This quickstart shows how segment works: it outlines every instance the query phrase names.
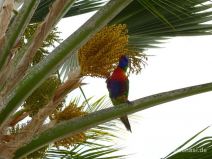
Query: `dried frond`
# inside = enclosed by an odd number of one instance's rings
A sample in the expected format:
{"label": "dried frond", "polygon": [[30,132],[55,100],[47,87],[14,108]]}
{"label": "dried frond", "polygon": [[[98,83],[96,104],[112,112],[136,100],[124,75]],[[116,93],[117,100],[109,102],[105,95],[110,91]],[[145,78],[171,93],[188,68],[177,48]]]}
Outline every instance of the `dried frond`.
{"label": "dried frond", "polygon": [[17,66],[16,70],[11,74],[10,81],[14,81],[10,83],[11,87],[12,87],[21,80],[24,75],[26,74],[27,70],[32,62],[35,55],[40,47],[42,47],[43,42],[49,34],[51,30],[52,30],[56,23],[63,14],[61,13],[70,2],[65,0],[55,0],[49,12],[42,23],[39,23],[39,24],[35,32],[31,38],[30,41],[24,49],[25,52],[23,57],[21,59]]}
{"label": "dried frond", "polygon": [[[37,105],[33,105],[29,99],[28,104],[30,103],[31,108],[36,108],[32,111],[37,111],[37,109],[39,109],[38,113],[33,114],[32,120],[27,124],[27,126],[22,129],[21,132],[16,135],[14,140],[11,141],[3,145],[0,145],[0,151],[6,150],[5,151],[1,153],[4,154],[8,155],[8,153],[12,153],[14,152],[24,144],[25,144],[30,141],[33,137],[35,135],[41,132],[42,130],[42,126],[46,118],[54,113],[54,112],[58,107],[58,105],[60,105],[67,93],[71,91],[76,88],[77,85],[81,83],[79,72],[80,71],[76,71],[72,73],[71,73],[69,78],[65,83],[61,84],[59,84],[58,89],[57,87],[55,92],[52,88],[48,91],[47,89],[51,87],[48,82],[45,84],[47,88],[43,90],[44,86],[40,91],[40,93],[35,93],[38,97],[40,94],[41,101],[44,103],[48,103],[45,105],[39,103],[39,101]],[[32,97],[32,101],[36,102],[37,98]],[[56,86],[54,80],[49,83],[53,82],[53,87]],[[53,79],[58,77],[52,76],[51,76]],[[42,92],[43,92],[45,96],[41,96]],[[42,107],[40,109],[38,105]],[[9,125],[9,123],[8,123],[4,125]],[[5,149],[6,146],[9,149]]]}
{"label": "dried frond", "polygon": [[23,109],[21,110],[16,112],[13,116],[14,117],[10,117],[12,118],[9,124],[9,126],[13,127],[14,126],[19,122],[24,119],[28,116],[29,116],[29,112],[27,112]]}
{"label": "dried frond", "polygon": [[8,129],[8,134],[4,135],[3,136],[2,140],[4,143],[9,142],[13,140],[15,140],[16,135],[27,125],[25,124],[17,124],[17,125],[12,127]]}
{"label": "dried frond", "polygon": [[8,142],[15,139],[15,135],[3,135],[1,141],[4,142]]}
{"label": "dried frond", "polygon": [[15,135],[21,132],[21,129],[22,131],[27,124],[27,122],[22,124],[18,124],[15,126],[10,128],[9,131],[10,136],[11,135]]}
{"label": "dried frond", "polygon": [[0,42],[1,40],[5,34],[6,31],[10,22],[10,20],[12,16],[14,5],[14,0],[5,0],[4,4],[3,5],[3,6],[0,11],[1,11],[0,14]]}
{"label": "dried frond", "polygon": [[[9,129],[9,133],[10,133],[9,135],[5,135],[3,140],[7,142],[8,142],[15,139],[15,138],[17,134],[22,132],[22,130],[26,127],[27,123],[23,124],[18,124],[15,126]],[[42,158],[44,157],[47,150],[49,146],[45,146],[41,148],[34,152],[30,154],[23,158],[26,159]]]}
{"label": "dried frond", "polygon": [[[67,120],[87,114],[86,112],[82,111],[82,107],[78,107],[74,102],[70,102],[70,104],[62,111],[55,114],[55,119],[57,122],[61,122],[62,121]],[[84,132],[81,132],[74,135],[70,135],[72,136],[67,137],[55,142],[54,144],[56,147],[63,146],[68,148],[68,147],[78,143],[83,142],[86,140],[86,136]]]}
{"label": "dried frond", "polygon": [[[55,47],[55,42],[61,42],[61,40],[59,36],[59,33],[61,33],[57,31],[57,27],[56,27],[52,29],[47,37],[43,42],[42,46],[41,47],[42,49],[46,49],[50,47]],[[40,24],[41,23],[31,23],[33,24],[29,24],[26,29],[22,37],[21,38],[20,43],[23,45],[27,43],[31,39],[33,34],[35,33],[38,28]],[[19,46],[22,47],[24,46]]]}
{"label": "dried frond", "polygon": [[107,78],[110,74],[115,68],[116,67],[119,60],[120,56],[125,55],[129,56],[130,62],[130,71],[135,72],[137,73],[141,71],[141,65],[142,59],[141,61],[142,56],[146,56],[143,54],[138,52],[134,49],[128,47],[128,41],[127,26],[124,24],[120,24],[116,25],[106,26],[93,37],[80,49],[78,53],[79,61],[81,68],[81,74],[85,76],[86,75],[97,77]]}
{"label": "dried frond", "polygon": [[23,129],[27,124],[28,123],[24,123],[22,124],[18,124],[15,126],[13,126],[9,128],[7,134],[5,135],[3,135],[2,141],[6,143],[7,142],[9,142],[15,140],[16,135],[22,131],[20,130],[24,130]]}
{"label": "dried frond", "polygon": [[[14,7],[14,0],[6,0],[3,2],[3,6],[0,9],[0,54],[2,50],[1,50],[3,45],[4,45],[6,37],[5,36],[7,30],[11,20]],[[0,81],[1,83],[1,79]]]}
{"label": "dried frond", "polygon": [[[11,56],[14,56],[9,61],[4,67],[0,73],[0,82],[1,84],[5,84],[4,89],[2,89],[0,96],[7,96],[7,94],[14,86],[14,85],[18,83],[18,79],[22,77],[16,72],[15,74],[14,71],[16,70],[16,66],[21,59],[24,54],[25,53],[21,51],[27,44],[30,40],[38,27],[39,24],[38,23],[34,23],[28,25],[23,35],[13,48],[11,50]],[[59,31],[58,33],[56,26],[49,34],[45,40],[44,40],[42,45],[36,52],[34,56],[30,65],[30,66],[34,66],[35,65],[45,58],[48,54],[49,56],[49,48],[53,48],[57,42],[60,42],[61,40],[59,37]],[[24,72],[19,72],[22,73]]]}
{"label": "dried frond", "polygon": [[63,97],[70,92],[82,85],[84,84],[82,83],[81,78],[80,71],[78,69],[70,73],[69,78],[61,85],[60,86],[56,91],[54,97],[54,99],[52,100],[56,101],[62,97]]}
{"label": "dried frond", "polygon": [[[47,41],[43,43],[43,42],[49,34],[52,29],[61,15],[61,11],[66,7],[67,3],[69,3],[68,1],[60,0],[56,0],[51,7],[50,11],[49,12],[42,23],[39,23],[36,30],[34,35],[31,41],[32,41],[23,58],[19,65],[19,68],[24,68],[25,70],[29,67],[28,66],[32,61],[33,57],[34,57],[36,52],[42,45],[45,46],[52,42],[47,40]],[[57,38],[53,36],[53,38],[57,39]]]}

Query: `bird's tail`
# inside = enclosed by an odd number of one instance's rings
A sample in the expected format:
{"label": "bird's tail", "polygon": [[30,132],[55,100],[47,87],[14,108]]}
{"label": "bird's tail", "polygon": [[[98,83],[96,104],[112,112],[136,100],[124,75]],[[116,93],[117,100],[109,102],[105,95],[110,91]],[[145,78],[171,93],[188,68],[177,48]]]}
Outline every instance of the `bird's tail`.
{"label": "bird's tail", "polygon": [[131,127],[127,116],[123,116],[121,117],[120,118],[120,119],[125,126],[128,131],[132,132],[131,129]]}

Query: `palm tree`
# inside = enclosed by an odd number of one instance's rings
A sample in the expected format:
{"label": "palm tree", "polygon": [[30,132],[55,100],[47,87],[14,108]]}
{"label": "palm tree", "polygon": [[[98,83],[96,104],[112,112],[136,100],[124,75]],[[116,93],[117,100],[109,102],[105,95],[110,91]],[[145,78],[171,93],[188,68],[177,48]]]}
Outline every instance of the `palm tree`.
{"label": "palm tree", "polygon": [[[212,19],[212,14],[210,10],[211,4],[209,0],[181,0],[174,2],[170,0],[159,1],[153,0],[112,0],[107,3],[103,0],[99,1],[95,0],[54,0],[43,0],[39,1],[19,0],[15,9],[14,4],[16,3],[12,0],[5,0],[0,3],[0,92],[0,158],[21,158],[52,143],[64,143],[65,139],[71,139],[78,135],[82,137],[84,132],[96,126],[121,116],[139,111],[167,102],[212,90],[212,83],[208,83],[161,93],[138,99],[134,101],[132,107],[125,104],[88,113],[83,111],[80,107],[75,107],[73,103],[64,109],[63,102],[67,94],[79,87],[83,85],[83,77],[88,76],[107,78],[108,74],[112,71],[120,55],[125,53],[131,59],[130,72],[138,73],[141,69],[147,57],[144,52],[146,48],[154,47],[159,44],[162,40],[177,36],[185,36],[206,35],[211,34],[212,25],[205,23]],[[44,42],[47,37],[61,18],[89,12],[94,10],[98,10],[98,12],[73,34],[51,51],[45,51],[42,47],[49,46]],[[31,120],[21,127],[17,128],[15,133],[11,132],[10,127],[17,124],[24,118],[30,116]],[[34,33],[30,38],[26,38],[27,28],[34,23],[38,23]],[[61,69],[64,70],[62,74],[65,80],[61,80]],[[98,69],[104,62],[104,68]],[[72,112],[78,112],[74,116]],[[39,100],[34,98],[39,96]],[[49,44],[53,43],[51,40]]]}

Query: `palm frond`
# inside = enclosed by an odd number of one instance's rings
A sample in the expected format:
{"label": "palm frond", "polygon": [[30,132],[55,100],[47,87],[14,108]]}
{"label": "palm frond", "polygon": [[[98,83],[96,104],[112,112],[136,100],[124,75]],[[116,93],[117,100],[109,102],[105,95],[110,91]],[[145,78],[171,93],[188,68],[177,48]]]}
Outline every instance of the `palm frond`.
{"label": "palm frond", "polygon": [[167,0],[162,1],[150,0],[138,0],[134,1],[129,5],[118,15],[109,23],[111,24],[122,23],[127,24],[129,33],[129,42],[131,46],[140,50],[157,46],[162,42],[164,42],[165,38],[177,36],[187,36],[208,35],[212,33],[212,24],[205,24],[212,20],[212,11],[208,10],[212,6],[210,0],[181,0],[177,1]]}
{"label": "palm frond", "polygon": [[[114,146],[108,146],[115,137],[116,136],[112,133],[117,131],[115,121],[110,121],[112,122],[105,123],[91,129],[85,132],[87,140],[81,143],[76,144],[72,146],[68,149],[65,149],[61,147],[59,149],[51,148],[47,151],[45,158],[50,159],[56,158],[73,159],[103,159],[122,159],[122,158],[127,155],[114,155],[121,149]],[[103,96],[95,101],[95,102],[91,103],[91,107],[87,107],[86,105],[86,101],[85,101],[81,104],[84,109],[84,111],[90,112],[94,112],[109,106],[108,102],[105,98],[105,96]],[[72,102],[73,102],[78,105],[80,105],[80,98],[74,98]],[[92,99],[90,98],[86,100],[90,101]]]}
{"label": "palm frond", "polygon": [[[201,159],[211,159],[212,157],[212,137],[210,136],[201,138],[201,139],[197,141],[192,144],[190,144],[193,140],[203,132],[209,128],[210,127],[206,127],[206,128],[199,132],[188,140],[183,144],[176,149],[164,158],[165,159]],[[189,147],[189,143],[190,145]]]}
{"label": "palm frond", "polygon": [[46,158],[49,159],[57,158],[70,159],[106,159],[121,159],[126,155],[110,155],[113,153],[118,151],[118,149],[117,148],[113,148],[113,146],[101,146],[85,149],[83,149],[79,146],[77,146],[70,150],[62,150],[52,149],[48,150],[47,155],[46,153]]}
{"label": "palm frond", "polygon": [[[135,0],[131,3],[114,18],[108,25],[117,24],[127,24],[128,29],[129,41],[129,47],[137,50],[142,52],[145,48],[151,48],[160,47],[160,44],[164,43],[169,38],[177,36],[189,36],[208,35],[212,33],[212,24],[205,23],[212,20],[212,11],[208,10],[211,8],[212,4],[210,0],[180,0],[176,1],[168,0]],[[71,60],[67,61],[63,66],[64,73],[66,78],[72,68],[77,67],[76,63],[71,61],[77,61],[77,57],[71,57]]]}
{"label": "palm frond", "polygon": [[[97,126],[93,128],[92,128],[86,132],[86,137],[87,135],[89,140],[85,141],[87,142],[91,142],[91,143],[99,145],[99,144],[102,146],[101,142],[105,142],[108,144],[107,142],[110,141],[116,137],[113,133],[118,131],[118,127],[116,126],[117,122],[118,121],[114,120]],[[110,102],[106,98],[106,96],[104,96],[98,99],[94,102],[89,105],[90,106],[85,107],[86,110],[85,111],[90,113],[103,109],[107,108],[112,106]],[[87,105],[87,102],[86,101],[82,102],[86,105]],[[89,101],[93,98],[88,98],[87,101]]]}
{"label": "palm frond", "polygon": [[[64,17],[68,17],[77,15],[81,14],[86,13],[97,10],[102,6],[105,4],[106,0],[85,0],[87,1],[81,0],[77,0],[73,6],[71,8],[66,14]],[[39,22],[42,21],[47,14],[49,10],[49,8],[53,2],[55,0],[41,0],[41,1],[31,20],[31,23]]]}
{"label": "palm frond", "polygon": [[64,63],[60,68],[60,71],[59,72],[62,78],[62,79],[60,80],[65,81],[68,76],[69,76],[70,72],[71,72],[79,68],[78,55],[75,53],[73,54],[68,58],[67,59]]}

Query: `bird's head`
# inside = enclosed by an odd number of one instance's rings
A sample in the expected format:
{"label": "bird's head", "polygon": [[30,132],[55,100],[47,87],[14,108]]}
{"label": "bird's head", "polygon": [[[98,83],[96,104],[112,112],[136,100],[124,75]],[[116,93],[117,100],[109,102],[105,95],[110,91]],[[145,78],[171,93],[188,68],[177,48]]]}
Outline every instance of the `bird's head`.
{"label": "bird's head", "polygon": [[126,71],[128,67],[129,60],[127,56],[126,55],[122,55],[119,60],[119,62],[118,66],[124,70]]}

